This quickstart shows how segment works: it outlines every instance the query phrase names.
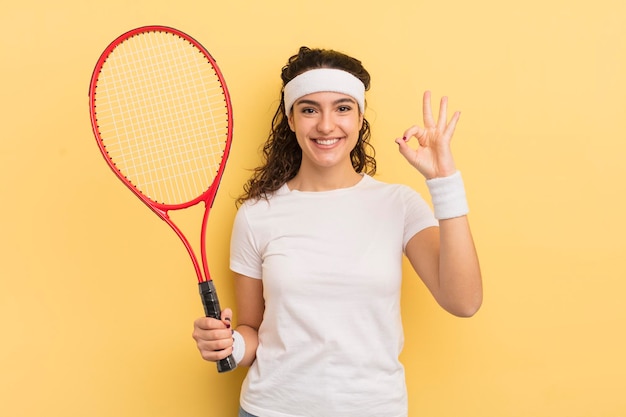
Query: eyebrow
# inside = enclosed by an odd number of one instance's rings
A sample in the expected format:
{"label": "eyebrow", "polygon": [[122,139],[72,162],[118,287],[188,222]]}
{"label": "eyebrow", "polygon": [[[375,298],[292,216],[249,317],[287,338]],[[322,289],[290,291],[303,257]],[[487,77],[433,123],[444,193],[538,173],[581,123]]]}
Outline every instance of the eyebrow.
{"label": "eyebrow", "polygon": [[[341,98],[336,100],[332,102],[333,105],[337,105],[342,103],[346,103],[357,104],[355,100],[353,98],[349,97],[343,97]],[[307,104],[309,105],[320,106],[320,103],[316,101],[308,99],[302,99],[296,101],[295,105]]]}

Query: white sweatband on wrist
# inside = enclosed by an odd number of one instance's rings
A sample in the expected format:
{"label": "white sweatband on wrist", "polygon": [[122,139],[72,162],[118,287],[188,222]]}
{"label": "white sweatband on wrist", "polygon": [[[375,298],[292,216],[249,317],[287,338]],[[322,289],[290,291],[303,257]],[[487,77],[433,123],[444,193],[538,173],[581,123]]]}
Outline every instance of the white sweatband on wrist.
{"label": "white sweatband on wrist", "polygon": [[355,76],[348,72],[343,70],[330,68],[317,68],[305,72],[295,77],[285,85],[283,93],[284,94],[285,112],[287,117],[289,117],[294,103],[300,98],[306,95],[319,92],[333,92],[345,94],[354,98],[358,104],[361,113],[365,113],[365,87],[362,81]]}
{"label": "white sweatband on wrist", "polygon": [[460,217],[468,214],[469,210],[465,192],[464,182],[459,171],[449,176],[425,180],[431,195],[435,218],[442,220]]}
{"label": "white sweatband on wrist", "polygon": [[243,358],[245,354],[245,341],[243,337],[237,330],[233,330],[233,350],[232,355],[235,363],[239,364]]}

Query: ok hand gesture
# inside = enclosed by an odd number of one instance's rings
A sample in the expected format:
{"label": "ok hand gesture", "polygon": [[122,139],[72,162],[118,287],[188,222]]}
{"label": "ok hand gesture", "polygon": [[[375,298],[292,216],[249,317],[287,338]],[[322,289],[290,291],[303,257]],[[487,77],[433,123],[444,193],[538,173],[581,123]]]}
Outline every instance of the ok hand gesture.
{"label": "ok hand gesture", "polygon": [[[424,127],[415,125],[406,130],[401,138],[397,138],[395,142],[399,145],[399,151],[407,160],[414,167],[427,179],[450,176],[456,172],[456,168],[452,155],[450,143],[461,113],[455,112],[448,123],[447,116],[447,108],[448,100],[446,96],[441,99],[439,113],[437,121],[434,120],[431,108],[431,92],[425,91],[423,98],[423,115]],[[419,145],[415,150],[407,144],[413,137],[417,139]]]}

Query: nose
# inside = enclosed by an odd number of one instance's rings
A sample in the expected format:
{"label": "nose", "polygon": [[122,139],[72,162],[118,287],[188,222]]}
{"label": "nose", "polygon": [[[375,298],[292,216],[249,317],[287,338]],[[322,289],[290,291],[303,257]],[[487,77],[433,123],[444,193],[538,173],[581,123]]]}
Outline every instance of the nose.
{"label": "nose", "polygon": [[328,133],[333,131],[335,124],[334,119],[332,113],[328,112],[322,112],[319,117],[317,125],[317,130],[322,133]]}

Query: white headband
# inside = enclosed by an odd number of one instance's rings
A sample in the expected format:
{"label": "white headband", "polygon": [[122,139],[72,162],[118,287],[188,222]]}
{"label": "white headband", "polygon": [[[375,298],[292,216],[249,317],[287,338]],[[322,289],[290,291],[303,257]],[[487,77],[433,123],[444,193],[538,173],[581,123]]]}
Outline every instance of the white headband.
{"label": "white headband", "polygon": [[322,68],[307,71],[297,76],[287,83],[284,88],[284,98],[286,115],[289,117],[292,107],[296,100],[306,95],[318,92],[335,92],[345,94],[354,98],[357,102],[361,113],[364,113],[365,107],[365,87],[362,81],[350,73],[339,69]]}

